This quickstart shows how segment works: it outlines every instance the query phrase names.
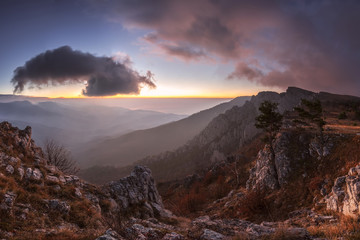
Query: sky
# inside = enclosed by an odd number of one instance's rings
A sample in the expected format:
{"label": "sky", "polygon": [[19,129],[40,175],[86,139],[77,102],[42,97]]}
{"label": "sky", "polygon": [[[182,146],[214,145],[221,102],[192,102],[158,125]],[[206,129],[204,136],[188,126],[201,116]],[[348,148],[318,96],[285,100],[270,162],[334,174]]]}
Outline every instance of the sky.
{"label": "sky", "polygon": [[360,96],[360,30],[360,0],[255,0],[251,1],[241,0],[115,0],[0,0],[0,94],[20,94],[32,96],[59,97],[211,97],[230,98],[243,95],[251,95],[263,90],[282,91],[289,86],[295,86],[314,91],[323,91]]}

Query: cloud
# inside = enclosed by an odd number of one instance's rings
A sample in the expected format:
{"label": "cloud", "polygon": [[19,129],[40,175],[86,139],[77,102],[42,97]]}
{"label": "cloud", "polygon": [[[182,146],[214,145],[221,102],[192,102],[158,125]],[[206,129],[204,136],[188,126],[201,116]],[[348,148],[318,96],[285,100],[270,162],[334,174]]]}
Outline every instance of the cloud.
{"label": "cloud", "polygon": [[255,68],[249,67],[247,64],[243,63],[239,63],[236,67],[235,71],[228,76],[228,79],[234,79],[247,78],[248,80],[255,81],[261,79],[264,75],[264,73],[259,70]]}
{"label": "cloud", "polygon": [[186,60],[197,59],[202,58],[206,58],[207,56],[205,52],[201,50],[192,49],[191,47],[185,46],[179,46],[167,44],[162,43],[164,44],[159,44],[160,48],[161,48],[168,54],[173,56],[177,56]]}
{"label": "cloud", "polygon": [[149,70],[144,77],[131,68],[131,62],[128,56],[123,57],[121,62],[120,58],[98,57],[91,54],[78,51],[72,49],[68,46],[64,46],[53,50],[49,50],[36,56],[25,63],[25,65],[15,69],[13,77],[11,81],[14,86],[14,93],[19,93],[23,91],[26,85],[30,85],[30,87],[39,87],[51,85],[59,85],[86,82],[86,88],[82,90],[83,95],[90,96],[110,96],[118,94],[139,94],[142,87],[147,86],[154,89],[156,86],[153,81],[153,75]]}
{"label": "cloud", "polygon": [[[356,23],[360,22],[360,2],[356,0],[314,0],[302,1],[276,0],[272,1],[264,0],[245,1],[217,0],[182,1],[162,0],[149,1],[144,0],[111,1],[107,13],[128,27],[148,30],[153,33],[145,39],[153,46],[164,50],[164,54],[179,57],[185,60],[201,61],[207,58],[217,59],[222,62],[233,63],[235,68],[228,78],[247,79],[262,85],[281,87],[292,85],[318,90],[334,91],[358,95],[360,87],[359,77],[360,73],[360,53],[360,31],[356,31]],[[254,67],[251,63],[257,61],[258,65]]]}

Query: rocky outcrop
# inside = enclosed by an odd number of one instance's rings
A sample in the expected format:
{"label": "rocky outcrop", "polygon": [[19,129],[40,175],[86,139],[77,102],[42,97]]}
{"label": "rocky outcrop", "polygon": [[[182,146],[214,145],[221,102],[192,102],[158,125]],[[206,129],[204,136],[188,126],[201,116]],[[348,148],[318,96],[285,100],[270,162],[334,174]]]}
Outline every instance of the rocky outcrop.
{"label": "rocky outcrop", "polygon": [[[269,189],[273,190],[286,184],[288,177],[291,175],[292,169],[297,163],[301,163],[305,158],[309,156],[309,153],[305,136],[291,131],[288,131],[279,133],[274,142],[275,158],[273,162],[271,159],[271,154],[268,144],[263,149],[259,151],[256,161],[256,165],[250,170],[250,175],[246,185],[248,190],[259,188],[260,189]],[[299,143],[296,151],[292,150],[290,145]]]}
{"label": "rocky outcrop", "polygon": [[354,217],[358,217],[360,213],[360,164],[355,167],[350,169],[347,175],[339,177],[335,180],[334,185],[331,192],[325,199],[326,204],[328,210],[336,211],[348,216]]}
{"label": "rocky outcrop", "polygon": [[164,208],[161,198],[158,192],[153,178],[151,174],[151,170],[149,168],[141,166],[136,166],[132,173],[127,177],[121,179],[117,181],[113,181],[105,186],[105,189],[121,208],[123,210],[129,209],[131,207],[135,206],[140,208],[138,211],[133,213],[134,215],[146,217],[152,217],[157,216],[170,217],[171,213]]}
{"label": "rocky outcrop", "polygon": [[[306,161],[317,161],[329,155],[333,147],[336,136],[328,135],[324,135],[324,142],[320,145],[318,137],[311,133],[301,132],[293,128],[287,128],[278,134],[273,143],[275,154],[275,158],[273,162],[271,159],[271,153],[268,145],[258,152],[255,166],[250,171],[250,175],[246,185],[248,190],[257,188],[264,189],[270,189],[272,190],[283,186],[287,183],[290,176],[297,174],[304,169],[304,165]],[[306,171],[302,173],[306,175]]]}
{"label": "rocky outcrop", "polygon": [[279,184],[277,176],[276,168],[272,162],[271,157],[271,153],[267,144],[264,149],[259,151],[258,156],[257,154],[256,164],[250,171],[249,179],[248,180],[246,184],[246,187],[248,190],[257,189],[257,188],[262,189],[266,188],[267,189],[275,189],[279,187]]}

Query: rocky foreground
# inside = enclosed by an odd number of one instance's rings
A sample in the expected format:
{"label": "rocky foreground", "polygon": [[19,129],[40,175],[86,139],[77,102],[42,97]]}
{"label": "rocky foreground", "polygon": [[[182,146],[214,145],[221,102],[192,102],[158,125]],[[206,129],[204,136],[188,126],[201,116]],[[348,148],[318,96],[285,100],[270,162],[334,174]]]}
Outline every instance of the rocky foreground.
{"label": "rocky foreground", "polygon": [[[138,165],[129,176],[100,187],[92,185],[73,175],[66,175],[52,165],[48,165],[43,156],[41,148],[37,147],[31,137],[31,128],[20,130],[3,121],[0,126],[1,139],[0,146],[0,165],[1,169],[0,180],[0,207],[1,213],[0,236],[4,239],[129,239],[230,239],[236,236],[245,236],[251,239],[255,239],[276,233],[280,227],[279,223],[268,223],[256,224],[238,219],[217,219],[207,216],[198,217],[192,221],[176,217],[172,213],[165,209],[149,169]],[[301,228],[287,228],[286,233],[305,238],[309,236],[308,232]]]}

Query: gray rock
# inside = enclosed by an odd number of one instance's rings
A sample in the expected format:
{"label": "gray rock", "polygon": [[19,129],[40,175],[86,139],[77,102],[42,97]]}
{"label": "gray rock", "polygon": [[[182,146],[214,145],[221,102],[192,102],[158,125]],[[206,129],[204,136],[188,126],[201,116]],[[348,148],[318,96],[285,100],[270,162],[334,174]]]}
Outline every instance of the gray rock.
{"label": "gray rock", "polygon": [[360,214],[360,174],[359,176],[360,170],[360,165],[357,166],[349,170],[348,175],[339,177],[335,180],[331,193],[327,196],[325,198],[326,205],[328,210],[336,211],[348,216],[354,217],[358,217]]}
{"label": "gray rock", "polygon": [[15,202],[15,200],[17,196],[18,195],[13,192],[6,192],[4,195],[2,202],[0,204],[0,209],[5,210],[9,213],[11,214],[12,209]]}
{"label": "gray rock", "polygon": [[79,188],[75,188],[75,196],[78,196],[76,197],[81,198],[82,196],[82,194]]}
{"label": "gray rock", "polygon": [[198,229],[209,229],[225,236],[233,236],[239,232],[245,232],[249,235],[255,238],[266,235],[274,233],[275,229],[271,227],[258,225],[244,220],[238,219],[220,219],[212,220],[207,216],[203,216],[194,220],[191,224],[194,227]]}
{"label": "gray rock", "polygon": [[118,205],[124,209],[126,209],[133,205],[139,205],[139,204],[143,206],[141,215],[145,216],[154,217],[154,214],[158,214],[161,216],[167,217],[171,215],[170,211],[165,210],[160,196],[157,190],[156,185],[152,177],[150,169],[146,167],[140,166],[136,166],[130,176],[121,179],[117,181],[114,181],[104,186],[106,191],[109,193],[112,198],[116,201]]}
{"label": "gray rock", "polygon": [[9,163],[13,164],[11,165],[16,165],[18,163],[22,161],[17,157],[10,157],[9,159]]}
{"label": "gray rock", "polygon": [[104,233],[105,234],[95,239],[96,240],[124,240],[119,234],[111,229],[109,229]]}
{"label": "gray rock", "polygon": [[5,169],[7,173],[12,175],[14,172],[14,167],[11,165],[7,165],[6,169]]}
{"label": "gray rock", "polygon": [[246,187],[248,190],[260,188],[261,189],[271,189],[273,190],[279,187],[279,183],[277,178],[276,167],[272,162],[271,159],[271,153],[269,149],[269,146],[266,145],[263,150],[260,150],[257,156],[256,164],[255,167],[250,170],[250,175],[248,180],[246,184]]}
{"label": "gray rock", "polygon": [[306,229],[302,228],[287,228],[285,231],[287,236],[289,236],[293,238],[300,239],[311,239],[309,232]]}
{"label": "gray rock", "polygon": [[169,233],[168,233],[161,239],[164,240],[184,240],[184,237],[181,235],[177,233],[173,232]]}
{"label": "gray rock", "polygon": [[20,177],[20,180],[22,180],[24,176],[25,172],[23,168],[21,167],[20,167],[17,169]]}
{"label": "gray rock", "polygon": [[52,173],[54,173],[58,172],[58,170],[56,166],[52,165],[45,165],[46,169]]}
{"label": "gray rock", "polygon": [[48,205],[50,209],[58,211],[62,213],[68,214],[70,211],[70,205],[65,202],[66,201],[61,201],[57,199],[51,199],[53,200],[48,200]]}
{"label": "gray rock", "polygon": [[60,175],[62,176],[59,176],[59,179],[60,183],[65,184],[66,184],[66,178],[65,180],[64,176]]}
{"label": "gray rock", "polygon": [[25,177],[28,179],[39,181],[43,176],[41,172],[38,168],[35,168],[34,170],[31,168],[27,168],[26,170]]}
{"label": "gray rock", "polygon": [[32,175],[32,179],[36,180],[40,180],[42,177],[43,176],[41,172],[38,168],[35,168],[33,171]]}
{"label": "gray rock", "polygon": [[33,172],[32,168],[27,168],[26,171],[25,177],[28,179],[30,179],[31,175],[32,177],[32,172]]}
{"label": "gray rock", "polygon": [[202,240],[220,240],[225,239],[225,236],[221,234],[216,232],[209,229],[204,229],[204,231],[200,238]]}
{"label": "gray rock", "polygon": [[46,178],[47,181],[51,183],[59,183],[59,179],[55,176],[47,175]]}
{"label": "gray rock", "polygon": [[60,191],[61,189],[62,188],[58,185],[54,185],[53,188],[55,191]]}

